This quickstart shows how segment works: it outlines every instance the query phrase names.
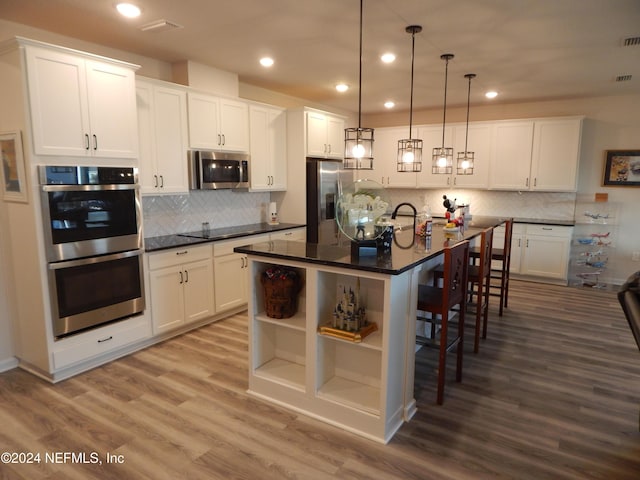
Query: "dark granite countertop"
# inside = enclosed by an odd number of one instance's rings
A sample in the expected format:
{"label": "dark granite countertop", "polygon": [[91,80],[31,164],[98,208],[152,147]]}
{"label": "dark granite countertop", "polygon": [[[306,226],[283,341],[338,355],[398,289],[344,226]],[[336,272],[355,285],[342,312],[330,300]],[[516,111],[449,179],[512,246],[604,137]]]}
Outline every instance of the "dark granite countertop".
{"label": "dark granite countertop", "polygon": [[444,231],[441,224],[434,225],[431,237],[416,237],[412,229],[407,229],[394,232],[394,238],[390,254],[378,256],[374,248],[370,249],[370,255],[361,255],[356,259],[352,259],[350,243],[343,246],[335,245],[323,245],[281,240],[270,242],[263,242],[235,248],[236,252],[274,259],[280,259],[332,266],[343,268],[395,275],[400,274],[417,266],[441,254],[445,247],[476,237],[486,228],[494,227],[503,223],[505,219],[490,217],[480,217],[474,218],[471,224],[461,232],[449,233]]}
{"label": "dark granite countertop", "polygon": [[258,223],[231,227],[217,228],[212,228],[207,236],[203,236],[201,231],[180,233],[171,235],[145,238],[145,251],[150,252],[212,242],[229,239],[276,232],[295,228],[306,227],[302,224],[281,223],[277,225],[273,225],[266,223]]}

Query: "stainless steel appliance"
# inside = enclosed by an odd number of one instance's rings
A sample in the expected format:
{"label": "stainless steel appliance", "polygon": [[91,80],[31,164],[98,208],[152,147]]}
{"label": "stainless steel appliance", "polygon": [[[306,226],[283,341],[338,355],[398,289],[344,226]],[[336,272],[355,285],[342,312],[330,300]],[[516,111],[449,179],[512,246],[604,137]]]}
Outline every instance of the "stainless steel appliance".
{"label": "stainless steel appliance", "polygon": [[190,189],[195,190],[245,188],[249,188],[249,163],[250,157],[246,154],[208,151],[198,151],[189,151],[189,179]]}
{"label": "stainless steel appliance", "polygon": [[145,309],[142,258],[141,207],[139,186],[137,180],[137,168],[117,167],[39,166],[43,214],[45,245],[48,264],[54,337],[60,337],[140,313]]}
{"label": "stainless steel appliance", "polygon": [[307,211],[307,243],[340,244],[342,235],[339,231],[335,218],[336,210],[336,203],[342,186],[353,182],[353,175],[351,171],[341,170],[342,162],[313,158],[306,158]]}
{"label": "stainless steel appliance", "polygon": [[142,214],[137,172],[136,168],[104,167],[40,166],[39,171],[47,260],[52,262],[104,254],[142,248],[141,219]]}

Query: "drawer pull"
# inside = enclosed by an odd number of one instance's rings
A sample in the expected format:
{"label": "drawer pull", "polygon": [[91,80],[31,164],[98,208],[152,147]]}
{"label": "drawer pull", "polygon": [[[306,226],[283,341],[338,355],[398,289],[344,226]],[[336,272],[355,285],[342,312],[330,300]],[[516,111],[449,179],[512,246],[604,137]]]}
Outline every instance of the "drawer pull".
{"label": "drawer pull", "polygon": [[183,251],[177,252],[176,251],[176,255],[184,255],[188,253],[188,250]]}
{"label": "drawer pull", "polygon": [[109,336],[109,337],[102,339],[97,340],[98,343],[103,343],[109,341],[113,339],[113,336]]}
{"label": "drawer pull", "polygon": [[550,231],[554,229],[551,227],[542,227],[542,230],[548,230]]}

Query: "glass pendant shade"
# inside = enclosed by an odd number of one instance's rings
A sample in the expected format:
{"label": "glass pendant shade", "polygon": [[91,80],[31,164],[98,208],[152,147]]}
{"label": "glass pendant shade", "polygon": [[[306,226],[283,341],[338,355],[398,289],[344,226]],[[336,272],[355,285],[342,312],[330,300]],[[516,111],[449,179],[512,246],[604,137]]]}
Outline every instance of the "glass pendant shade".
{"label": "glass pendant shade", "polygon": [[361,106],[362,98],[361,94],[362,86],[362,54],[363,20],[363,0],[360,0],[360,22],[359,29],[360,33],[359,42],[359,78],[358,101],[358,128],[345,128],[345,151],[343,165],[343,169],[362,170],[369,170],[373,169],[373,153],[374,131],[372,128],[365,128],[361,127]]}
{"label": "glass pendant shade", "polygon": [[406,27],[405,31],[412,34],[411,76],[410,110],[409,139],[402,139],[398,141],[397,168],[397,172],[420,172],[422,169],[422,149],[423,143],[421,139],[411,139],[412,123],[413,89],[414,81],[415,34],[422,31],[422,27],[417,24]]}
{"label": "glass pendant shade", "polygon": [[442,144],[440,147],[434,147],[432,153],[432,174],[451,174],[453,170],[453,148],[445,146],[446,107],[447,93],[448,67],[448,62],[455,56],[452,54],[443,54],[440,58],[446,62],[445,71],[444,105],[443,112],[443,121]]}
{"label": "glass pendant shade", "polygon": [[345,129],[345,152],[343,165],[345,169],[370,170],[373,168],[373,157],[374,129],[370,128],[349,128]]}
{"label": "glass pendant shade", "polygon": [[473,174],[474,164],[474,152],[468,150],[468,130],[469,122],[470,100],[470,93],[471,79],[475,78],[476,74],[471,73],[464,75],[468,80],[468,92],[467,113],[466,122],[465,145],[465,152],[458,152],[457,161],[457,175],[469,175]]}
{"label": "glass pendant shade", "polygon": [[398,141],[397,170],[399,172],[420,172],[422,167],[422,150],[423,142],[419,139],[402,139]]}

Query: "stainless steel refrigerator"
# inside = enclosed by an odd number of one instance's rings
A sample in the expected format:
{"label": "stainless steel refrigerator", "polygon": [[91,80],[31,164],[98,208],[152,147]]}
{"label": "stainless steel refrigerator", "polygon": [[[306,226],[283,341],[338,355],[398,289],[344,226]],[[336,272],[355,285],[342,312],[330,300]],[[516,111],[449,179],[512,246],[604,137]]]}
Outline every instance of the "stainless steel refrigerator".
{"label": "stainless steel refrigerator", "polygon": [[307,209],[307,242],[322,244],[340,244],[343,236],[340,232],[335,219],[336,209],[336,204],[342,185],[347,185],[353,182],[353,172],[342,170],[342,161],[313,158],[306,158]]}

